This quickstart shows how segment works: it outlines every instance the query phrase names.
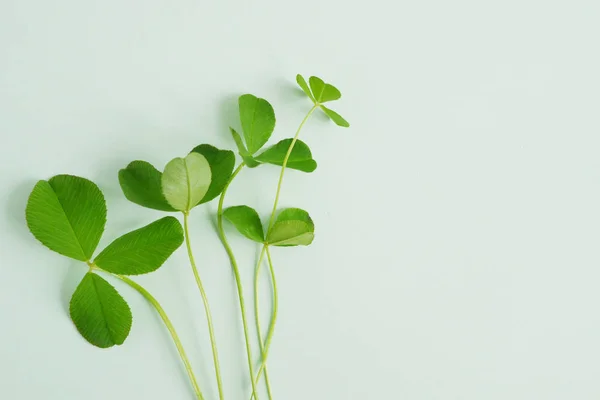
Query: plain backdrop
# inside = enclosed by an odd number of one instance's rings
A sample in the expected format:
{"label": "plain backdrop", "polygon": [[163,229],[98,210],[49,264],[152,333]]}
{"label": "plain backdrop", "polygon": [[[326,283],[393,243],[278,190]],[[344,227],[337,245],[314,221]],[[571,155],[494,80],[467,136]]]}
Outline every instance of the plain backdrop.
{"label": "plain backdrop", "polygon": [[[290,170],[285,179],[281,205],[308,209],[316,223],[316,240],[310,247],[273,250],[280,292],[280,316],[269,363],[274,397],[278,400],[404,399],[409,400],[591,400],[600,398],[600,251],[600,60],[598,49],[600,6],[597,1],[466,1],[220,0],[2,0],[0,8],[0,398],[10,400],[193,399],[192,392],[172,342],[156,314],[138,294],[119,282],[113,283],[132,306],[135,324],[125,345],[106,350],[96,349],[81,338],[68,318],[68,299],[87,268],[45,249],[28,232],[23,216],[27,197],[35,182],[64,172],[92,179],[104,190],[108,207],[108,224],[100,248],[119,235],[162,217],[162,213],[138,207],[122,197],[116,172],[135,159],[148,160],[161,169],[167,161],[202,143],[234,149],[228,126],[238,126],[236,98],[249,92],[271,101],[279,122],[270,144],[292,135],[311,104],[294,85],[295,74],[317,75],[339,87],[344,96],[332,106],[352,123],[351,129],[339,128],[319,114],[310,120],[302,134],[320,165],[312,175]],[[227,400],[249,400],[249,385],[236,292],[228,260],[214,231],[215,201],[193,212],[192,241],[214,313]],[[204,313],[183,248],[156,273],[136,278],[162,302],[181,336],[209,400],[217,399]],[[267,166],[243,172],[232,186],[226,204],[249,204],[266,216],[272,204],[279,168]],[[251,279],[258,248],[227,228],[243,272],[250,309]],[[270,311],[267,276],[261,288],[265,324]]]}

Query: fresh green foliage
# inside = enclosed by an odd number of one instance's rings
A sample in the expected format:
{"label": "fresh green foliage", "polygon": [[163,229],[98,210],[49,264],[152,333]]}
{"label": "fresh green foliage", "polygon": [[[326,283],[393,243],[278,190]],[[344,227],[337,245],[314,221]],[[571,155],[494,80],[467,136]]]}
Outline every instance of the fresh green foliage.
{"label": "fresh green foliage", "polygon": [[326,83],[320,78],[313,76],[309,77],[309,85],[306,81],[299,73],[296,78],[297,83],[304,92],[313,102],[319,108],[335,123],[339,126],[344,127],[350,127],[349,123],[338,113],[324,106],[323,103],[337,100],[341,98],[341,92],[334,86],[328,83]]}
{"label": "fresh green foliage", "polygon": [[238,151],[245,163],[249,168],[254,168],[261,164],[255,160],[250,153],[246,148],[242,139],[238,132],[231,128],[230,129],[231,133],[238,148]]}
{"label": "fresh green foliage", "polygon": [[[53,251],[85,263],[89,270],[73,294],[70,302],[69,313],[77,329],[86,340],[97,347],[107,348],[124,343],[131,329],[132,315],[129,306],[113,286],[98,274],[105,274],[125,283],[142,295],[156,310],[169,331],[188,374],[197,399],[205,399],[180,341],[171,322],[157,300],[145,289],[127,276],[145,274],[158,270],[185,240],[190,265],[205,308],[218,390],[219,400],[223,400],[223,387],[211,314],[207,294],[194,258],[190,236],[190,210],[219,196],[217,212],[217,229],[231,263],[238,291],[253,399],[258,400],[257,387],[263,371],[268,395],[272,399],[266,362],[277,315],[278,293],[270,246],[308,246],[314,239],[315,226],[307,211],[297,208],[286,208],[277,213],[283,179],[287,168],[311,173],[317,166],[309,146],[297,138],[314,111],[319,107],[336,125],[348,127],[349,123],[339,114],[323,104],[341,99],[341,92],[334,86],[313,75],[307,80],[297,74],[296,82],[313,103],[293,137],[285,139],[263,150],[274,132],[276,120],[273,108],[268,101],[251,94],[243,94],[238,100],[241,131],[230,130],[242,161],[234,171],[236,153],[206,144],[198,145],[184,157],[171,160],[162,172],[146,161],[133,161],[118,172],[119,182],[126,199],[141,206],[165,212],[183,211],[183,226],[176,217],[165,217],[118,237],[94,258],[95,253],[106,223],[107,211],[103,194],[94,183],[86,179],[69,175],[58,175],[46,181],[42,180],[35,185],[26,206],[26,222],[34,237]],[[254,168],[262,164],[273,164],[281,167],[269,221],[264,226],[257,211],[245,205],[223,209],[226,190],[244,167]],[[256,360],[252,355],[241,280],[237,261],[225,235],[223,219],[228,220],[244,236],[262,245],[254,275],[254,302],[260,347],[260,366],[256,375],[253,370]],[[264,342],[260,325],[259,287],[260,269],[267,256],[273,300],[273,308],[267,338]]]}
{"label": "fresh green foliage", "polygon": [[239,106],[240,118],[243,132],[248,152],[252,155],[261,148],[269,139],[275,127],[275,116],[273,108],[268,101],[250,94],[246,94],[239,97]]}
{"label": "fresh green foliage", "polygon": [[323,103],[331,101],[337,100],[341,97],[341,93],[337,88],[330,84],[325,83],[322,79],[314,76],[309,78],[309,82],[310,86],[313,96],[318,103]]}
{"label": "fresh green foliage", "polygon": [[268,239],[268,244],[276,246],[288,246],[307,245],[311,244],[314,238],[314,233],[310,231],[310,226],[305,222],[293,220],[276,223],[270,233]]}
{"label": "fresh green foliage", "polygon": [[[288,159],[287,168],[295,169],[306,172],[312,172],[316,169],[317,165],[316,161],[312,158],[312,154],[308,145],[301,141],[297,140]],[[284,139],[254,158],[261,163],[267,163],[282,166],[285,157],[288,151],[293,139]]]}
{"label": "fresh green foliage", "polygon": [[84,278],[73,295],[70,304],[70,314],[77,328],[84,338],[94,345],[104,348],[122,344],[129,333],[132,319],[129,307],[115,289],[102,278],[91,272],[92,269],[104,268],[111,273],[140,274],[156,270],[183,242],[183,231],[179,221],[172,217],[166,217],[145,227],[129,233],[117,239],[96,257],[95,264],[90,261],[102,235],[106,221],[106,208],[103,194],[94,183],[84,178],[68,175],[58,175],[47,181],[39,181],[32,191],[26,209],[26,217],[29,228],[36,238],[49,248],[61,254],[87,263],[90,267],[90,271]]}
{"label": "fresh green foliage", "polygon": [[309,98],[315,103],[317,102],[310,89],[306,81],[302,75],[298,74],[296,77],[297,82],[300,87]]}
{"label": "fresh green foliage", "polygon": [[26,218],[28,226],[33,235],[43,244],[55,252],[80,261],[87,261],[91,259],[102,235],[106,221],[106,207],[104,198],[98,187],[92,182],[86,179],[69,175],[58,175],[47,181],[39,181],[35,186],[29,198],[26,209]]}
{"label": "fresh green foliage", "polygon": [[146,226],[126,234],[115,240],[95,258],[94,264],[106,271],[124,275],[136,275],[152,272],[159,268],[184,241],[183,229],[179,221],[173,217],[165,217]]}
{"label": "fresh green foliage", "polygon": [[194,148],[192,151],[205,157],[205,158],[209,164],[211,172],[211,181],[207,192],[199,203],[202,204],[210,201],[217,197],[223,190],[230,178],[235,164],[235,155],[233,151],[227,150],[220,150],[213,146],[207,144],[203,144]]}
{"label": "fresh green foliage", "polygon": [[[246,149],[240,135],[235,130],[231,128],[231,132],[238,147],[240,155],[248,168],[254,168],[264,163],[281,166],[293,139],[285,139],[272,146],[257,156],[252,156]],[[297,140],[288,159],[287,168],[295,169],[306,172],[312,172],[316,169],[317,165],[316,161],[312,158],[312,154],[307,144],[299,140]]]}
{"label": "fresh green foliage", "polygon": [[[119,171],[119,182],[126,198],[136,204],[149,208],[168,212],[179,211],[169,204],[163,193],[162,186],[162,173],[151,164],[145,161],[132,161],[126,168]],[[192,152],[202,155],[207,161],[210,166],[211,174],[211,181],[208,190],[198,204],[202,204],[211,201],[220,194],[231,175],[235,162],[235,154],[229,150],[221,150],[206,143],[193,148]]]}
{"label": "fresh green foliage", "polygon": [[273,226],[268,235],[267,241],[270,245],[281,246],[288,246],[307,245],[311,244],[314,238],[314,223],[307,212],[298,208],[288,208],[280,212]]}
{"label": "fresh green foliage", "polygon": [[234,225],[239,232],[248,238],[259,243],[264,243],[264,233],[262,223],[258,214],[254,209],[248,206],[243,205],[226,208],[223,212],[223,216]]}
{"label": "fresh green foliage", "polygon": [[169,162],[166,166],[162,176],[162,190],[165,197],[171,206],[179,211],[188,212],[202,200],[208,191],[211,183],[212,175],[209,163],[203,155],[195,152],[192,152],[184,158],[176,158]]}
{"label": "fresh green foliage", "polygon": [[339,126],[342,127],[349,127],[350,125],[341,115],[334,111],[322,105],[320,107],[327,116],[335,123]]}
{"label": "fresh green foliage", "polygon": [[145,207],[158,210],[171,212],[177,210],[168,203],[162,192],[162,173],[151,164],[140,160],[131,162],[126,168],[119,170],[119,182],[125,197],[132,202]]}
{"label": "fresh green foliage", "polygon": [[286,208],[279,212],[277,217],[276,222],[291,221],[296,220],[304,222],[309,225],[310,229],[314,232],[314,223],[310,216],[308,212],[302,209],[298,208]]}
{"label": "fresh green foliage", "polygon": [[261,164],[252,156],[266,144],[273,132],[276,120],[273,108],[266,100],[250,94],[246,94],[239,97],[238,103],[241,123],[246,144],[240,135],[235,129],[230,128],[231,133],[238,149],[238,151],[244,162],[250,168],[256,167]]}
{"label": "fresh green foliage", "polygon": [[101,348],[106,348],[122,344],[129,334],[132,323],[132,315],[129,306],[113,286],[97,275],[91,272],[86,274],[74,293],[70,303],[70,315],[76,327],[82,336],[90,343]]}

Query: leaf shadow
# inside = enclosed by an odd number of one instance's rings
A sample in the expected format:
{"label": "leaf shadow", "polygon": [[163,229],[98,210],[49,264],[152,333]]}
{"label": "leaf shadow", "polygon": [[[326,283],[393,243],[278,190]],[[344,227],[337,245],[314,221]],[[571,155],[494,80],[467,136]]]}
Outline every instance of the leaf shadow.
{"label": "leaf shadow", "polygon": [[[290,108],[296,107],[300,110],[306,109],[307,112],[309,110],[313,103],[297,84],[288,79],[278,78],[274,84],[279,96],[279,100],[286,104],[288,104]],[[322,121],[329,121],[329,117],[325,113],[320,110],[316,110],[312,117]]]}
{"label": "leaf shadow", "polygon": [[239,95],[229,94],[220,102],[218,110],[218,116],[217,129],[221,135],[233,144],[233,140],[230,133],[230,126],[239,131],[241,125],[238,110],[238,101]]}
{"label": "leaf shadow", "polygon": [[309,100],[307,96],[297,84],[293,81],[280,77],[275,80],[273,84],[275,88],[280,94],[283,101],[287,100],[298,101],[302,99]]}
{"label": "leaf shadow", "polygon": [[84,268],[85,265],[78,261],[72,260],[68,260],[70,261],[65,274],[64,275],[63,282],[61,286],[60,297],[61,304],[67,315],[71,312],[69,310],[70,302],[71,298],[77,287],[86,273],[86,268]]}
{"label": "leaf shadow", "polygon": [[18,235],[27,236],[31,237],[27,227],[25,216],[25,210],[29,195],[33,189],[37,181],[32,179],[24,181],[16,186],[13,190],[10,191],[6,202],[5,213],[6,219],[10,227],[12,232]]}
{"label": "leaf shadow", "polygon": [[[97,250],[99,251],[118,237],[134,229],[140,228],[155,219],[154,213],[142,209],[138,206],[128,201],[122,192],[118,177],[118,171],[125,166],[131,161],[120,155],[116,155],[94,173],[93,180],[101,189],[105,197],[107,208],[107,223]],[[161,216],[170,215],[161,212]]]}
{"label": "leaf shadow", "polygon": [[123,155],[117,154],[110,159],[106,164],[101,166],[99,170],[95,171],[93,178],[93,180],[101,189],[108,203],[116,200],[120,201],[124,201],[124,196],[121,190],[119,182],[118,173],[120,169],[125,167],[132,161]]}
{"label": "leaf shadow", "polygon": [[200,210],[196,214],[201,215],[204,222],[210,224],[213,229],[215,233],[220,239],[219,234],[218,227],[217,208],[216,204],[219,200],[220,196],[203,205]]}
{"label": "leaf shadow", "polygon": [[[32,179],[24,181],[11,190],[7,200],[5,209],[6,219],[13,233],[20,236],[27,237],[27,239],[35,240],[28,230],[25,215],[25,210],[29,195],[37,181]],[[80,261],[68,260],[68,268],[64,278],[60,293],[60,302],[68,315],[69,309],[69,303],[71,296],[84,274],[85,268],[82,268]]]}

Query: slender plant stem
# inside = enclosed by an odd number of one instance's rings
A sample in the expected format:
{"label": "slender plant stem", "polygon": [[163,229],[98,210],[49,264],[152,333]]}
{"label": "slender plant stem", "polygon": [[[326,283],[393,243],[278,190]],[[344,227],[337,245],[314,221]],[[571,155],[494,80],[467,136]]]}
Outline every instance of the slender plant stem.
{"label": "slender plant stem", "polygon": [[263,357],[266,356],[265,348],[263,341],[262,330],[260,320],[259,293],[259,280],[260,272],[265,253],[267,249],[267,245],[263,245],[255,270],[254,281],[254,297],[255,319],[261,354],[261,361],[260,368],[255,379],[258,386],[261,374],[264,368],[265,376],[265,383],[269,399],[272,400],[272,393],[268,371],[266,365],[263,361]]}
{"label": "slender plant stem", "polygon": [[241,279],[237,262],[232,249],[226,237],[223,226],[223,206],[224,200],[227,190],[231,183],[243,168],[246,165],[242,162],[235,170],[221,193],[218,205],[217,218],[218,229],[221,240],[230,260],[236,283],[240,307],[248,362],[248,366],[252,388],[252,393],[255,399],[258,400],[256,386],[254,378],[253,357],[250,342],[243,290]]}
{"label": "slender plant stem", "polygon": [[207,295],[201,280],[195,261],[191,247],[191,244],[189,230],[189,213],[184,212],[184,229],[186,245],[189,258],[193,273],[204,304],[212,349],[214,365],[219,394],[219,398],[223,400],[223,387],[221,377],[220,366],[216,341],[211,313]]}
{"label": "slender plant stem", "polygon": [[277,209],[283,180],[285,172],[288,162],[289,158],[298,139],[300,133],[303,127],[309,118],[319,105],[315,104],[310,110],[304,118],[299,126],[293,139],[284,158],[282,165],[278,183],[275,198],[271,215],[267,232],[271,230],[275,222],[275,216]]}
{"label": "slender plant stem", "polygon": [[[269,394],[271,396],[270,384],[268,374],[266,360],[267,359],[271,343],[278,314],[278,292],[274,268],[268,244],[264,245],[261,254],[266,252],[269,266],[273,291],[273,307],[272,316],[269,327],[266,340],[263,347],[262,344],[262,340],[261,331],[259,327],[259,339],[261,343],[262,361],[258,371],[256,380],[258,382],[264,369],[266,383]],[[256,272],[255,279],[255,283],[257,280],[258,272]],[[259,312],[258,306],[256,309],[257,316]]]}
{"label": "slender plant stem", "polygon": [[108,274],[122,281],[140,293],[156,310],[169,331],[184,365],[191,383],[197,399],[200,400],[204,400],[204,398],[193,371],[190,363],[180,339],[173,325],[159,302],[145,289],[143,287],[127,277],[120,275],[111,273],[94,266],[94,269]]}
{"label": "slender plant stem", "polygon": [[[258,381],[263,370],[265,370],[265,376],[268,389],[270,387],[267,375],[266,364],[271,341],[274,332],[274,328],[277,315],[277,307],[278,295],[274,272],[267,243],[261,252],[266,251],[268,256],[273,288],[274,303],[272,316],[265,344],[263,345],[258,314],[258,307],[255,303],[257,318],[257,325],[261,350],[261,362],[256,380]],[[275,222],[275,216],[277,211],[284,175],[290,156],[297,141],[300,133],[302,129],[312,114],[319,106],[319,104],[315,104],[306,115],[300,124],[292,140],[283,160],[280,173],[274,202],[269,222],[267,233],[267,238]],[[255,273],[255,300],[259,298],[257,292],[260,261],[257,265]]]}

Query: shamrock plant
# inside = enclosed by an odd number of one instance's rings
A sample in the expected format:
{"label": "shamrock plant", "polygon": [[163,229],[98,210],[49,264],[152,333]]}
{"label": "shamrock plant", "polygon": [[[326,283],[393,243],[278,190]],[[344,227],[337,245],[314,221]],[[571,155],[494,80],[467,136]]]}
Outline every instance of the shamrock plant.
{"label": "shamrock plant", "polygon": [[[309,246],[314,239],[315,226],[308,212],[300,208],[277,208],[286,168],[309,173],[318,167],[308,145],[298,138],[310,115],[320,108],[337,126],[348,127],[348,122],[336,112],[323,105],[342,97],[338,89],[315,76],[306,81],[300,74],[296,82],[312,102],[312,106],[300,124],[294,136],[283,140],[263,150],[275,130],[276,120],[273,106],[266,100],[247,93],[239,97],[240,134],[234,127],[230,129],[241,160],[236,168],[236,153],[204,144],[197,146],[184,156],[172,159],[161,171],[146,161],[135,160],[118,172],[119,183],[126,198],[137,205],[167,213],[179,213],[183,223],[174,216],[165,216],[143,227],[124,234],[94,256],[107,220],[106,204],[102,192],[93,182],[77,176],[59,175],[38,182],[31,193],[26,208],[26,220],[32,234],[45,246],[59,254],[82,262],[87,272],[71,298],[69,312],[77,330],[91,344],[101,348],[107,348],[125,343],[132,325],[132,312],[124,298],[102,275],[122,281],[147,299],[156,310],[168,329],[185,367],[197,400],[205,399],[180,339],[162,306],[148,291],[129,277],[156,271],[185,242],[190,265],[204,308],[209,333],[219,399],[226,399],[209,301],[193,254],[189,226],[193,209],[219,197],[217,212],[217,229],[234,273],[239,301],[251,388],[250,398],[259,399],[258,385],[263,374],[268,398],[273,398],[267,365],[267,361],[278,315],[278,293],[271,247]],[[248,205],[224,206],[227,189],[245,167],[254,168],[262,165],[274,165],[281,168],[273,205],[268,218],[261,218],[261,214]],[[241,235],[262,246],[254,271],[253,301],[255,322],[259,340],[259,358],[254,357],[249,333],[250,329],[239,265],[225,232],[224,221],[230,223]],[[259,278],[266,255],[273,299],[270,324],[265,333],[260,325]]]}

